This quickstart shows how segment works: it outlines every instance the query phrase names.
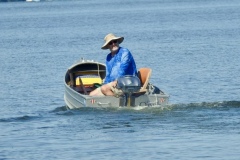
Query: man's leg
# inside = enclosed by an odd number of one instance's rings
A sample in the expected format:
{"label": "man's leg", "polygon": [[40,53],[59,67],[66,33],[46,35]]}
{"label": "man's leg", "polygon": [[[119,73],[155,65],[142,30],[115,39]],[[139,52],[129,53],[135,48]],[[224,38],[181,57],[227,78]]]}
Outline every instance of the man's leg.
{"label": "man's leg", "polygon": [[101,86],[101,90],[103,94],[109,96],[113,96],[114,94],[112,90],[111,89],[112,83],[107,83],[109,84],[104,84],[106,85]]}
{"label": "man's leg", "polygon": [[89,93],[90,96],[104,96],[104,95],[101,90],[101,87],[98,88],[94,90]]}
{"label": "man's leg", "polygon": [[118,81],[114,81],[112,82],[111,82],[107,84],[103,85],[100,87],[89,93],[91,94],[88,95],[93,96],[102,95],[113,96],[114,94],[112,88],[113,87],[115,87],[117,82]]}

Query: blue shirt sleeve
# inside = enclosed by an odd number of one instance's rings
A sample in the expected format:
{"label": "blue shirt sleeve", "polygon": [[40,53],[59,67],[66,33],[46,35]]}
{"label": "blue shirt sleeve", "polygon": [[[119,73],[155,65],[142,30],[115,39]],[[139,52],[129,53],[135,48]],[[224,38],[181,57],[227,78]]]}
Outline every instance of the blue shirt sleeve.
{"label": "blue shirt sleeve", "polygon": [[117,78],[122,76],[127,75],[127,72],[130,67],[132,59],[132,57],[129,51],[128,50],[124,50],[121,57],[121,62],[120,69],[118,71],[118,76]]}
{"label": "blue shirt sleeve", "polygon": [[109,61],[111,58],[110,54],[109,53],[106,59],[106,76],[104,82],[104,84],[110,83],[111,82],[110,75],[111,70],[110,72],[111,67],[109,63]]}

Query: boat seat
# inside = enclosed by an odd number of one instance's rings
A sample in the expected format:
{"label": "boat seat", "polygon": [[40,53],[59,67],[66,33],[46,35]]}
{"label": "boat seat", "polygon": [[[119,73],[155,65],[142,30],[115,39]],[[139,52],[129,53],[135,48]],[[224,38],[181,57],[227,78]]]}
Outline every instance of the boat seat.
{"label": "boat seat", "polygon": [[90,91],[91,92],[95,88],[96,84],[102,84],[102,80],[100,76],[94,75],[80,75],[76,77],[76,86],[80,86],[80,87],[82,90],[83,94],[88,95]]}
{"label": "boat seat", "polygon": [[101,77],[95,74],[90,75],[88,74],[80,74],[77,72],[71,72],[69,69],[68,71],[69,77],[70,79],[68,83],[68,85],[76,91],[82,94],[87,95],[96,88],[97,88],[98,85],[102,84],[102,80]]}
{"label": "boat seat", "polygon": [[150,77],[152,72],[152,69],[148,68],[140,68],[138,72],[138,76],[141,82],[141,88],[139,92],[145,92],[148,90],[146,89],[149,82]]}

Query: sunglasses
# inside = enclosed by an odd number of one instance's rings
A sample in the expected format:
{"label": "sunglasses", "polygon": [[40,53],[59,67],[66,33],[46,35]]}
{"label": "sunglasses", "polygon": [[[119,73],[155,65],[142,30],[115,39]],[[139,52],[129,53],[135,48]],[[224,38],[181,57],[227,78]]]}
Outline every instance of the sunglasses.
{"label": "sunglasses", "polygon": [[109,42],[108,45],[113,45],[113,42],[115,44],[119,42],[117,40],[113,40]]}

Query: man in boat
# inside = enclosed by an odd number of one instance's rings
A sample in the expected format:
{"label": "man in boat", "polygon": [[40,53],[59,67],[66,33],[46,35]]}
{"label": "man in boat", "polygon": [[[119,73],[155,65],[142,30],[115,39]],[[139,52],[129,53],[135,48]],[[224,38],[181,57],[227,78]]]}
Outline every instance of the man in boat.
{"label": "man in boat", "polygon": [[111,33],[107,34],[104,39],[104,45],[100,48],[104,50],[109,49],[110,51],[106,58],[106,76],[104,82],[102,86],[89,93],[90,96],[104,95],[113,96],[117,96],[122,93],[121,92],[120,90],[116,88],[117,82],[117,78],[118,78],[125,75],[132,75],[137,76],[137,71],[135,62],[133,57],[129,50],[126,48],[120,47],[119,44],[123,43],[124,37],[118,37]]}

